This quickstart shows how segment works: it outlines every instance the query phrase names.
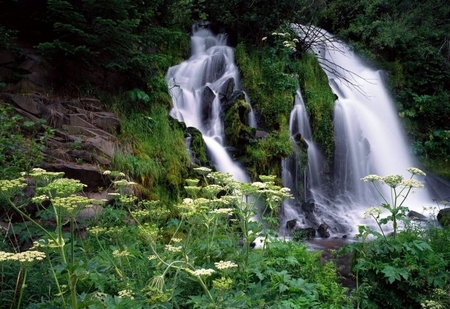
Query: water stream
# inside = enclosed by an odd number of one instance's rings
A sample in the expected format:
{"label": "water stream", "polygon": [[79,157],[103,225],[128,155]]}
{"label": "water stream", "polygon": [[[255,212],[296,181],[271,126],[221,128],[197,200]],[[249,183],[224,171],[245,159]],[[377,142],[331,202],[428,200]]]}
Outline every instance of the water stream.
{"label": "water stream", "polygon": [[[226,173],[230,173],[236,181],[248,182],[249,178],[244,169],[228,155],[224,139],[224,127],[221,115],[221,95],[231,87],[236,90],[239,85],[239,74],[234,61],[234,53],[232,48],[226,45],[227,38],[226,34],[214,34],[203,24],[195,24],[193,28],[191,39],[191,55],[189,59],[169,69],[166,76],[173,102],[173,106],[170,115],[180,121],[185,123],[187,127],[194,127],[200,131],[207,146],[209,157],[217,170]],[[254,116],[249,114],[249,119],[254,120]]]}
{"label": "water stream", "polygon": [[[399,174],[405,177],[411,176],[405,169],[417,166],[416,160],[410,152],[399,118],[384,81],[384,72],[372,68],[353,52],[349,47],[321,29],[314,28],[317,33],[313,36],[317,41],[312,47],[328,77],[330,86],[338,98],[335,102],[334,116],[335,160],[333,175],[333,197],[324,193],[320,170],[313,172],[309,177],[319,177],[319,180],[308,179],[309,190],[321,220],[325,222],[338,234],[354,232],[358,223],[366,223],[362,218],[363,211],[371,206],[380,205],[382,200],[370,184],[361,181],[362,177],[371,174],[384,175]],[[426,189],[418,189],[415,193],[409,196],[407,206],[412,210],[422,212],[422,206],[430,205],[432,201]],[[308,150],[309,163],[308,170],[321,169],[314,166],[319,157],[309,146]],[[388,187],[382,193],[389,198]],[[308,133],[303,133],[308,145]],[[301,36],[303,29],[297,28]],[[316,39],[322,36],[322,40]]]}
{"label": "water stream", "polygon": [[[285,186],[290,187],[295,199],[283,203],[281,211],[281,234],[288,220],[296,219],[297,226],[317,228],[322,222],[328,226],[332,235],[353,235],[359,223],[367,223],[362,218],[363,213],[368,207],[381,204],[381,199],[368,183],[361,182],[361,178],[369,174],[384,176],[390,174],[400,174],[407,176],[406,168],[416,166],[417,162],[410,153],[398,116],[384,82],[383,72],[372,68],[342,43],[321,29],[311,28],[318,32],[313,36],[316,40],[312,47],[328,77],[330,86],[338,98],[335,102],[334,119],[335,153],[334,171],[327,171],[328,166],[318,146],[314,143],[305,106],[299,89],[295,97],[295,103],[290,118],[290,130],[294,147],[296,151],[282,162],[282,178]],[[224,93],[240,90],[250,106],[250,99],[239,87],[239,73],[234,61],[233,49],[226,45],[226,34],[214,34],[201,23],[193,26],[191,41],[191,55],[189,59],[169,69],[166,76],[173,102],[171,116],[190,127],[194,127],[200,131],[207,146],[209,157],[217,170],[232,174],[237,181],[250,182],[249,177],[239,163],[232,160],[227,150],[224,135],[223,113],[222,109]],[[422,206],[431,204],[431,199],[426,190],[418,191],[408,199],[410,209],[421,212]],[[249,126],[257,128],[256,121],[252,112],[248,116]],[[302,35],[302,26],[297,26],[296,30]],[[387,197],[389,191],[383,191]],[[323,36],[323,40],[316,39]]]}

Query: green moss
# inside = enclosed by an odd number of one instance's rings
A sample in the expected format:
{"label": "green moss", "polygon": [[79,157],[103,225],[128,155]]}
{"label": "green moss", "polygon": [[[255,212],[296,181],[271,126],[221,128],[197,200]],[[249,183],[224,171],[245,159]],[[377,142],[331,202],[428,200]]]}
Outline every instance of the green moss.
{"label": "green moss", "polygon": [[314,141],[322,148],[327,158],[331,159],[333,156],[334,143],[333,120],[333,115],[335,96],[332,92],[329,86],[327,77],[320,66],[315,56],[307,54],[297,63],[299,82],[301,87],[306,107],[310,117],[310,123]]}
{"label": "green moss", "polygon": [[283,118],[278,120],[281,124],[280,130],[272,131],[267,137],[256,139],[246,147],[246,155],[243,161],[254,178],[258,175],[281,175],[281,160],[293,153],[293,149],[286,118]]}
{"label": "green moss", "polygon": [[274,53],[269,49],[253,50],[249,51],[245,49],[244,45],[239,44],[236,49],[236,61],[241,73],[243,86],[250,98],[253,107],[258,110],[258,125],[268,131],[280,127],[279,116],[288,117],[292,109],[293,103],[293,97],[297,88],[297,81],[294,74],[288,65],[290,61],[288,57],[282,57]]}
{"label": "green moss", "polygon": [[113,166],[115,170],[119,170],[124,172],[134,179],[142,184],[143,188],[144,194],[154,199],[159,199],[165,201],[164,198],[176,199],[183,184],[183,180],[187,174],[187,170],[190,164],[188,154],[186,150],[184,130],[169,117],[167,109],[163,105],[154,104],[149,107],[146,113],[128,110],[126,113],[117,113],[121,116],[122,129],[121,138],[125,143],[130,145],[131,151],[125,154],[117,153],[113,159]]}

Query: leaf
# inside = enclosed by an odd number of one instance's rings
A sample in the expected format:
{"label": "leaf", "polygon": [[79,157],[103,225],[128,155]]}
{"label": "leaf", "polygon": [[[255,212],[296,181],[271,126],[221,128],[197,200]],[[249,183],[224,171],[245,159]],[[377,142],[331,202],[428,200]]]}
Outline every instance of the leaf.
{"label": "leaf", "polygon": [[299,265],[299,263],[297,259],[293,256],[290,256],[286,257],[285,261],[290,265]]}
{"label": "leaf", "polygon": [[289,288],[287,285],[286,285],[282,283],[280,283],[278,287],[280,293],[282,293],[290,289]]}
{"label": "leaf", "polygon": [[409,277],[409,274],[407,270],[403,268],[396,268],[392,266],[388,265],[382,270],[382,272],[388,280],[388,282],[392,284],[395,280],[400,281],[402,276],[406,281]]}

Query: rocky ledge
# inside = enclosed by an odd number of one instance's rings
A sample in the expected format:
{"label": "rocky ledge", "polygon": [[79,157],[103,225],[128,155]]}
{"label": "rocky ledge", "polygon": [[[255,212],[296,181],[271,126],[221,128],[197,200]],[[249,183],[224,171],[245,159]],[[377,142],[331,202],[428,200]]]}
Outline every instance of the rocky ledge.
{"label": "rocky ledge", "polygon": [[88,186],[86,191],[96,191],[100,188],[106,188],[108,184],[102,174],[103,170],[108,169],[114,154],[120,147],[116,136],[120,131],[120,122],[116,115],[107,111],[99,100],[93,98],[65,99],[49,97],[40,93],[22,94],[2,93],[0,97],[0,102],[12,105],[18,113],[22,115],[24,119],[35,122],[44,120],[47,126],[52,128],[53,132],[52,136],[46,140],[44,152],[44,162],[39,166],[50,171],[64,171],[67,177],[77,179]]}

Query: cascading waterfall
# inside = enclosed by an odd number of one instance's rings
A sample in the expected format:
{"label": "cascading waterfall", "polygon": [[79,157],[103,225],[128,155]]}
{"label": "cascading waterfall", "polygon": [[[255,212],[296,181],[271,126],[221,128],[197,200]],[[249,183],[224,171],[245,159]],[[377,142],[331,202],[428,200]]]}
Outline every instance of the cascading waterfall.
{"label": "cascading waterfall", "polygon": [[[289,228],[290,230],[310,228],[316,228],[323,223],[333,227],[334,232],[344,234],[348,231],[348,226],[352,224],[347,219],[343,220],[340,215],[335,213],[332,209],[334,202],[330,197],[330,193],[331,189],[325,180],[326,171],[322,170],[326,167],[326,160],[318,146],[313,140],[308,116],[303,98],[299,88],[295,96],[294,106],[290,116],[289,127],[294,148],[294,154],[283,160],[282,165],[283,168],[282,177],[283,184],[291,189],[294,199],[287,199],[283,202],[280,226],[280,234],[285,235],[289,234],[286,230],[287,221],[294,222],[291,220],[296,220],[296,225]],[[302,152],[300,149],[302,144],[306,151],[307,158],[302,158]]]}
{"label": "cascading waterfall", "polygon": [[[325,200],[318,196],[312,196],[317,206],[329,207],[327,211],[338,221],[349,222],[351,228],[356,228],[357,224],[362,222],[362,214],[368,207],[381,204],[381,200],[370,184],[364,183],[359,179],[370,174],[376,174],[382,176],[393,174],[399,174],[409,177],[406,168],[416,166],[416,162],[408,150],[408,146],[395,109],[383,80],[383,72],[371,68],[366,64],[345,45],[321,29],[308,27],[308,34],[316,40],[312,47],[321,65],[328,77],[331,88],[338,98],[335,102],[334,121],[335,146],[334,197]],[[427,191],[422,189],[409,197],[407,206],[411,209],[421,212],[423,206],[428,205],[431,201]],[[295,26],[299,34],[302,38],[307,30],[303,26]],[[310,185],[313,193],[319,183]],[[320,177],[320,173],[314,172],[311,177]],[[385,190],[383,194],[389,198],[389,192]],[[334,232],[341,233],[346,232],[338,229]],[[320,205],[331,201],[331,205]],[[311,30],[317,31],[311,36]],[[331,216],[324,216],[325,221]],[[310,161],[316,158],[309,157]],[[328,225],[333,228],[333,223]]]}
{"label": "cascading waterfall", "polygon": [[184,123],[189,127],[195,127],[201,132],[209,153],[211,160],[218,171],[230,173],[237,181],[248,182],[249,178],[245,171],[235,162],[231,158],[225,148],[224,141],[223,122],[221,118],[221,95],[231,88],[235,91],[239,81],[239,75],[234,60],[233,48],[226,46],[226,34],[215,35],[203,24],[195,24],[193,28],[193,33],[191,37],[191,56],[188,60],[168,69],[166,76],[173,102],[173,107],[171,111],[171,116]]}
{"label": "cascading waterfall", "polygon": [[[317,228],[322,222],[328,225],[332,234],[341,235],[353,233],[358,223],[362,223],[362,214],[369,206],[380,205],[381,200],[371,186],[359,180],[369,174],[385,175],[390,174],[406,174],[406,168],[417,165],[414,158],[409,154],[407,144],[394,107],[384,84],[382,72],[370,68],[346,46],[321,29],[308,27],[309,34],[312,28],[316,32],[313,36],[316,41],[312,47],[329,79],[329,84],[338,98],[335,103],[334,121],[335,135],[335,155],[334,170],[331,175],[332,183],[324,178],[325,159],[312,139],[308,117],[300,90],[296,94],[294,107],[291,114],[290,127],[295,153],[282,161],[283,169],[282,176],[284,185],[291,188],[295,200],[284,202],[281,211],[281,233],[288,220],[295,219],[297,226]],[[170,68],[166,75],[173,101],[171,116],[200,131],[207,146],[209,155],[217,170],[232,174],[236,180],[248,182],[249,178],[244,169],[232,160],[225,147],[221,106],[223,102],[224,93],[239,91],[243,94],[251,109],[250,101],[244,91],[238,89],[239,75],[234,60],[233,48],[226,46],[226,34],[215,35],[202,24],[194,25],[191,40],[192,55],[188,60]],[[422,190],[411,196],[407,205],[411,209],[419,211],[431,201],[426,191]],[[256,122],[252,112],[248,116],[249,126],[256,128]],[[304,27],[296,26],[299,35],[304,37]],[[298,178],[304,186],[299,187]],[[301,156],[306,152],[307,158]]]}

